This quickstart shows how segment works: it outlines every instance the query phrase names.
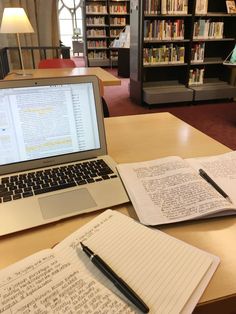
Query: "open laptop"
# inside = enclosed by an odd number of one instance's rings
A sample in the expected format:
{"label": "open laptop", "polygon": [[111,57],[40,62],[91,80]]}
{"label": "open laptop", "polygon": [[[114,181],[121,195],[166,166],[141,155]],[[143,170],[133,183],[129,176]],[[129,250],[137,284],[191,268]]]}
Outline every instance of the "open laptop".
{"label": "open laptop", "polygon": [[0,236],[45,224],[76,215],[105,208],[127,202],[128,198],[116,171],[116,163],[107,154],[102,108],[98,78],[94,76],[72,76],[74,77],[28,79],[0,82]]}

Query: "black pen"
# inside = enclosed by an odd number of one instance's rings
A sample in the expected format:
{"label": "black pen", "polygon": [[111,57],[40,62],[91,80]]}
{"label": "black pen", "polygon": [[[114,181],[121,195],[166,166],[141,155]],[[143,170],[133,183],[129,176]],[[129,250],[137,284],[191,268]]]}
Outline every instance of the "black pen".
{"label": "black pen", "polygon": [[231,203],[232,203],[232,201],[228,195],[217,185],[215,181],[213,181],[213,180],[203,169],[199,169],[199,173],[202,178],[204,179],[216,189],[221,195]]}
{"label": "black pen", "polygon": [[90,259],[93,264],[115,285],[120,292],[144,313],[148,313],[149,312],[149,308],[134,291],[129,287],[127,283],[124,282],[110,267],[107,263],[102,260],[99,256],[94,253],[86,246],[81,242],[80,242],[82,249]]}

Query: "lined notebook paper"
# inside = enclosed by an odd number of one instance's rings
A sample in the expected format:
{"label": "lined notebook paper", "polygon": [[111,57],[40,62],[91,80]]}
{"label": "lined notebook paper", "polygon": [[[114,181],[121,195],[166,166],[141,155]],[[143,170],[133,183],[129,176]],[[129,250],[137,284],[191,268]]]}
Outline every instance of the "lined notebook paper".
{"label": "lined notebook paper", "polygon": [[219,258],[204,251],[198,249],[174,238],[169,236],[162,232],[144,226],[124,215],[112,210],[107,210],[89,223],[58,244],[53,250],[64,256],[79,267],[116,293],[111,284],[95,267],[88,259],[83,252],[77,254],[77,247],[80,247],[80,241],[89,246],[92,250],[106,261],[119,276],[125,280],[136,292],[150,308],[150,313],[191,313],[212,276],[219,263]]}

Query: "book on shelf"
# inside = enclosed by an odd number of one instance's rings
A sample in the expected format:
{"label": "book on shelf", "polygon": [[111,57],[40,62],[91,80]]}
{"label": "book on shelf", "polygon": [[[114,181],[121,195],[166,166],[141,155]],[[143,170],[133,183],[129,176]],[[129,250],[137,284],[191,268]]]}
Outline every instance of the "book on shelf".
{"label": "book on shelf", "polygon": [[232,14],[236,14],[236,4],[234,0],[227,0],[226,3],[227,13]]}
{"label": "book on shelf", "polygon": [[190,69],[189,76],[189,86],[201,85],[205,82],[203,81],[204,79],[204,75],[205,69],[203,68],[197,68],[195,69]]}
{"label": "book on shelf", "polygon": [[219,258],[157,230],[152,229],[142,225],[136,221],[116,211],[106,210],[51,249],[46,249],[22,260],[0,271],[0,291],[1,313],[56,313],[60,314],[79,313],[139,313],[132,303],[127,300],[115,287],[94,265],[80,248],[80,242],[87,246],[104,260],[137,294],[147,305],[150,309],[150,313],[172,314],[176,313],[191,314],[219,264]]}
{"label": "book on shelf", "polygon": [[108,60],[107,55],[105,51],[91,51],[89,52],[88,53],[88,58],[91,59],[106,60],[107,58]]}
{"label": "book on shelf", "polygon": [[210,39],[219,38],[219,39],[223,38],[224,26],[224,22],[216,22],[210,21],[208,18],[207,20],[203,19],[200,19],[194,23],[194,27],[193,36],[194,39]]}
{"label": "book on shelf", "polygon": [[105,26],[105,18],[103,17],[88,17],[87,16],[86,21],[87,26],[91,25],[96,27],[97,26]]}
{"label": "book on shelf", "polygon": [[208,8],[208,0],[196,0],[196,6],[195,13],[198,14],[207,14]]}
{"label": "book on shelf", "polygon": [[91,38],[94,37],[106,37],[106,31],[105,29],[101,29],[91,28],[93,29],[88,29],[86,32],[86,34],[88,38],[91,37]]}
{"label": "book on shelf", "polygon": [[161,0],[144,0],[144,6],[143,4],[144,9],[144,13],[145,15],[160,14],[161,12]]}
{"label": "book on shelf", "polygon": [[107,7],[103,5],[86,5],[86,14],[107,14]]}
{"label": "book on shelf", "polygon": [[184,63],[185,49],[185,48],[186,47],[177,45],[170,44],[168,45],[161,45],[160,47],[154,48],[144,48],[143,51],[143,64],[146,65],[170,64],[179,63]]}
{"label": "book on shelf", "polygon": [[194,46],[191,49],[191,63],[200,63],[204,61],[205,44],[206,43],[197,43],[192,45]]}
{"label": "book on shelf", "polygon": [[87,40],[87,47],[90,48],[105,48],[103,49],[107,48],[107,44],[106,40]]}
{"label": "book on shelf", "polygon": [[202,85],[204,81],[203,82],[204,78],[204,74],[205,70],[204,68],[198,68],[194,69],[190,69],[189,76],[189,86],[200,85]]}
{"label": "book on shelf", "polygon": [[188,13],[188,0],[162,0],[161,5],[161,14],[166,14],[177,15],[179,14],[184,15]]}
{"label": "book on shelf", "polygon": [[124,3],[123,5],[116,4],[114,5],[110,5],[109,8],[109,13],[112,14],[127,14],[127,7]]}
{"label": "book on shelf", "polygon": [[126,26],[126,18],[122,17],[113,17],[111,18],[110,19],[110,25],[113,26]]}
{"label": "book on shelf", "polygon": [[[178,222],[195,219],[236,214],[236,151],[215,156],[186,159],[176,156],[172,156],[150,161],[139,162],[137,163],[119,164],[117,168],[125,186],[131,201],[140,220],[143,224],[150,225],[158,225]],[[199,174],[199,169],[203,169],[222,190],[228,195],[232,202],[223,196]]]}
{"label": "book on shelf", "polygon": [[172,40],[170,39],[180,40],[184,39],[184,20],[182,19],[176,19],[174,20],[156,20],[152,21],[148,20],[144,20],[144,31],[143,29],[144,36],[144,40]]}
{"label": "book on shelf", "polygon": [[119,35],[122,30],[120,29],[110,29],[110,37],[118,37]]}

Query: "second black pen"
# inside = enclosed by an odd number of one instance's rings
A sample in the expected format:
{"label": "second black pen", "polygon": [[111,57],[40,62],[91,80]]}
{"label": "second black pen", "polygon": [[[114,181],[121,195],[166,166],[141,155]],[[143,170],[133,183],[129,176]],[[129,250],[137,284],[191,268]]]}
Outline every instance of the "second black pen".
{"label": "second black pen", "polygon": [[232,203],[231,199],[229,197],[217,184],[203,169],[199,169],[199,173],[201,177],[214,187],[215,189],[216,190],[226,199],[231,203]]}

